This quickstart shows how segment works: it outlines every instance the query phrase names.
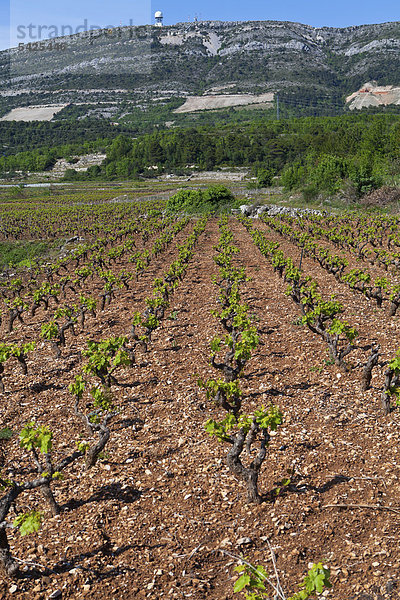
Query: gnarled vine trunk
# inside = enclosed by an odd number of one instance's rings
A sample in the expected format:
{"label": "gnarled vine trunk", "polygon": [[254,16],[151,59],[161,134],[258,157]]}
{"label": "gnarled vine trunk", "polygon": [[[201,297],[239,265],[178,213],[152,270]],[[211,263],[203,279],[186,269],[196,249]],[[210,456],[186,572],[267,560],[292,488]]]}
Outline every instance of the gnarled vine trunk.
{"label": "gnarled vine trunk", "polygon": [[362,379],[362,391],[367,391],[370,387],[372,376],[372,372],[373,368],[377,365],[379,358],[380,345],[376,345],[378,346],[371,348],[371,354],[366,363],[363,370]]}
{"label": "gnarled vine trunk", "polygon": [[[257,455],[252,461],[248,467],[244,466],[240,458],[245,445],[249,446],[259,431],[258,426],[253,423],[251,430],[247,435],[242,427],[234,437],[232,447],[227,456],[227,464],[232,473],[246,484],[247,490],[247,502],[260,504],[263,500],[258,491],[258,479],[260,470],[266,456],[266,448],[269,438],[267,430],[262,430],[262,437],[259,451]],[[247,436],[251,436],[251,441],[246,445]]]}

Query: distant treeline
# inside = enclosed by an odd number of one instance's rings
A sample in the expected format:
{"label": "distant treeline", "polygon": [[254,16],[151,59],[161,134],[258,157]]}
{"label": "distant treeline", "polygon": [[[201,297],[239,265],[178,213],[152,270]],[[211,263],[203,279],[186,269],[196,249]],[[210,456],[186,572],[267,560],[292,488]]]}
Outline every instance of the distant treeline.
{"label": "distant treeline", "polygon": [[159,132],[133,139],[122,135],[114,139],[107,150],[107,157],[101,167],[93,167],[85,174],[79,174],[69,171],[66,178],[94,178],[119,179],[149,177],[165,172],[182,172],[188,169],[209,170],[222,167],[251,167],[256,174],[267,171],[281,176],[281,181],[288,189],[305,188],[310,195],[321,190],[333,193],[338,190],[344,180],[350,181],[357,195],[361,195],[400,173],[400,117],[396,115],[352,115],[255,122],[243,125],[231,125],[217,128],[205,127]]}
{"label": "distant treeline", "polygon": [[104,152],[111,142],[111,139],[97,139],[99,140],[88,141],[78,144],[67,144],[50,148],[45,147],[40,149],[22,152],[12,155],[0,157],[0,177],[5,178],[12,178],[19,172],[25,173],[30,172],[40,172],[50,170],[55,164],[57,159],[64,158],[71,161],[71,166],[76,161],[75,156],[85,154],[97,152]]}
{"label": "distant treeline", "polygon": [[[107,157],[102,165],[89,168],[86,173],[77,173],[72,168],[65,173],[68,180],[90,179],[104,179],[111,180],[150,177],[167,172],[183,173],[193,169],[208,170],[224,167],[249,167],[263,181],[270,180],[272,176],[280,176],[281,183],[288,189],[302,189],[310,196],[322,190],[332,194],[339,190],[345,181],[349,183],[352,191],[359,196],[373,188],[390,181],[400,174],[400,116],[392,114],[349,114],[335,117],[311,117],[275,120],[263,119],[246,123],[232,123],[216,126],[209,125],[160,131],[134,138],[130,135],[119,135],[113,140],[99,140],[90,143],[82,133],[80,148],[83,152],[97,150],[106,146]],[[56,151],[46,148],[0,159],[0,171],[9,170],[10,166],[15,170],[34,170],[34,162],[39,169],[48,168],[55,157],[78,154],[77,145],[58,147]]]}
{"label": "distant treeline", "polygon": [[44,150],[53,148],[57,145],[76,144],[78,149],[86,142],[101,139],[111,139],[127,131],[126,127],[113,126],[109,121],[98,119],[83,119],[78,120],[46,122],[0,121],[0,156],[6,156],[39,148]]}

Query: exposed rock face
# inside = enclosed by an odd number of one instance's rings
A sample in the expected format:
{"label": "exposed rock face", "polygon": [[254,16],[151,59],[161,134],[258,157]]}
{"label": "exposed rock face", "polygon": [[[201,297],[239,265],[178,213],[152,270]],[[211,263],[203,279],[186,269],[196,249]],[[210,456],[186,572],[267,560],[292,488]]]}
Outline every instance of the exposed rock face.
{"label": "exposed rock face", "polygon": [[15,108],[8,114],[2,118],[0,120],[9,121],[48,121],[52,119],[55,114],[65,108],[66,104],[61,105],[51,105],[28,107],[23,107]]}
{"label": "exposed rock face", "polygon": [[357,92],[356,92],[347,97],[345,102],[349,104],[350,110],[359,109],[366,107],[373,106],[390,105],[388,104],[400,105],[400,87],[388,86],[378,86],[376,81],[365,83]]}
{"label": "exposed rock face", "polygon": [[208,95],[188,97],[185,103],[173,112],[177,113],[194,112],[199,110],[224,108],[236,106],[254,105],[255,106],[267,103],[272,103],[274,99],[274,95],[273,93],[255,95],[253,94],[230,94]]}
{"label": "exposed rock face", "polygon": [[[175,96],[183,97],[206,94],[271,94],[278,91],[319,97],[334,96],[341,102],[341,95],[351,92],[373,77],[383,86],[400,86],[400,22],[344,28],[316,28],[292,22],[214,22],[182,23],[162,28],[149,26],[121,28],[81,33],[45,42],[39,47],[25,45],[0,53],[0,100],[10,108],[36,104],[92,103],[129,101],[141,106],[154,100]],[[371,102],[383,97],[377,92],[370,96]],[[359,100],[353,98],[354,108]]]}

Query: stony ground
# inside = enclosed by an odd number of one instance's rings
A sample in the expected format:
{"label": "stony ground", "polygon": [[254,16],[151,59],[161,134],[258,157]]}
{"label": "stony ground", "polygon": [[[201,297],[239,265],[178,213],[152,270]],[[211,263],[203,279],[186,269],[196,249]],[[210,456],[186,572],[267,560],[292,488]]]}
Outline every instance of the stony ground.
{"label": "stony ground", "polygon": [[[39,492],[18,498],[16,513],[40,507],[46,517],[39,533],[21,538],[17,531],[9,530],[13,554],[26,563],[25,577],[14,582],[3,577],[0,582],[0,597],[36,600],[60,597],[75,599],[126,598],[217,600],[233,600],[235,556],[243,554],[253,563],[262,563],[273,574],[270,545],[275,553],[280,580],[287,596],[295,592],[310,563],[322,560],[331,568],[333,589],[325,596],[336,600],[400,599],[400,570],[399,411],[384,416],[379,405],[384,367],[375,369],[372,390],[360,392],[361,365],[373,340],[381,343],[384,361],[392,357],[400,344],[400,317],[393,318],[341,284],[308,259],[303,260],[304,270],[318,280],[325,296],[335,293],[346,306],[346,318],[361,331],[355,351],[349,356],[349,374],[330,364],[324,343],[298,324],[298,309],[284,294],[286,286],[251,242],[249,234],[236,220],[230,221],[240,253],[236,257],[251,279],[243,288],[243,297],[254,313],[262,342],[246,368],[244,405],[249,412],[261,404],[276,403],[284,414],[284,422],[272,438],[259,482],[265,500],[258,506],[246,504],[244,486],[233,478],[225,465],[226,447],[207,435],[203,425],[208,418],[222,416],[196,385],[197,376],[212,376],[208,343],[219,329],[210,312],[216,305],[217,290],[211,279],[217,270],[211,256],[219,235],[216,220],[212,220],[198,242],[195,258],[172,300],[170,312],[146,353],[138,351],[136,365],[122,370],[114,390],[120,412],[114,420],[106,455],[88,474],[74,466],[55,487],[55,494],[64,511],[52,518]],[[81,352],[88,338],[97,339],[129,333],[133,312],[142,307],[155,276],[160,275],[176,254],[174,245],[151,264],[150,269],[128,290],[121,290],[105,311],[89,319],[86,330],[69,339],[59,360],[45,343],[29,364],[28,376],[21,376],[18,365],[6,365],[0,417],[0,427],[9,426],[17,433],[30,419],[53,429],[55,454],[61,457],[72,448],[82,429],[73,414],[69,384],[82,365]],[[3,469],[30,473],[15,436],[2,447]],[[49,317],[40,310],[3,340],[39,340],[40,323]],[[259,223],[260,227],[295,259],[299,250]],[[284,478],[291,478],[288,487],[279,485]]]}

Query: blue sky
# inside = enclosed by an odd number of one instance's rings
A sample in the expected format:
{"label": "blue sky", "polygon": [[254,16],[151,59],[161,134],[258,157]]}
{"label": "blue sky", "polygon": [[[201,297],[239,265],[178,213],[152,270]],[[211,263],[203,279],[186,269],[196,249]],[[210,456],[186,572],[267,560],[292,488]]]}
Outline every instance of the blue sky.
{"label": "blue sky", "polygon": [[[337,0],[325,3],[320,0],[275,2],[266,2],[262,0],[232,1],[193,0],[189,3],[183,0],[136,1],[114,0],[107,4],[90,0],[37,0],[29,2],[25,0],[0,0],[0,50],[9,47],[10,34],[14,46],[25,35],[24,42],[28,41],[28,27],[31,23],[32,39],[44,39],[51,26],[59,28],[70,26],[75,31],[77,27],[86,28],[97,25],[103,27],[110,25],[146,24],[152,22],[154,10],[163,10],[165,17],[165,24],[171,24],[181,21],[193,20],[196,15],[201,20],[272,20],[295,21],[318,27],[327,26],[338,27],[400,20],[400,9],[398,0],[352,0]],[[42,32],[39,37],[38,26],[42,26]]]}

